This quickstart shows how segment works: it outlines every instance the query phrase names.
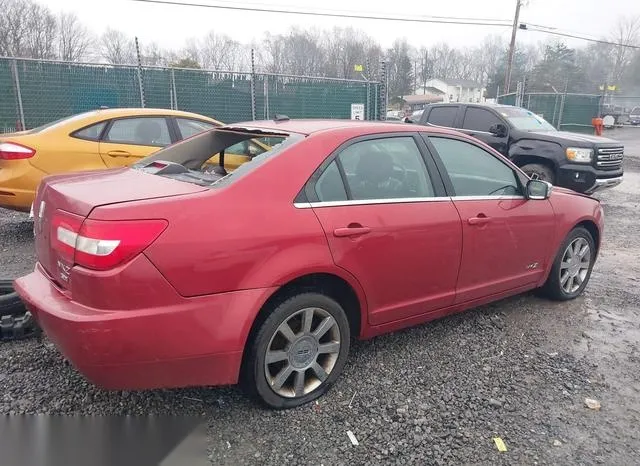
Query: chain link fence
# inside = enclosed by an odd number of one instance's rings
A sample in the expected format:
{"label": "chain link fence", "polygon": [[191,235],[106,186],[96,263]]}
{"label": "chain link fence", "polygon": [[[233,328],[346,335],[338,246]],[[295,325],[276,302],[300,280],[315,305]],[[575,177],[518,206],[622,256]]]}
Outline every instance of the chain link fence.
{"label": "chain link fence", "polygon": [[512,93],[498,96],[498,102],[502,104],[513,105],[525,108],[542,117],[559,130],[587,133],[593,133],[592,119],[601,115],[602,95],[563,93]]}
{"label": "chain link fence", "polygon": [[176,109],[202,114],[226,123],[258,119],[270,119],[276,114],[284,114],[292,118],[325,118],[348,119],[352,117],[352,104],[364,104],[364,118],[369,120],[380,119],[385,114],[381,99],[383,87],[379,82],[369,81],[254,73],[244,73],[209,70],[96,64],[8,58],[0,58],[0,133],[35,127],[67,116],[102,107],[140,107]]}

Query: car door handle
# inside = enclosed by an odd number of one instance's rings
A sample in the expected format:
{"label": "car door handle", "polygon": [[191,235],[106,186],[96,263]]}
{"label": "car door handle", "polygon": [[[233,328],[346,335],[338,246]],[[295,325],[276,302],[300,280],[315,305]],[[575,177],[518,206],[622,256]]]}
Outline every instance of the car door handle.
{"label": "car door handle", "polygon": [[368,227],[358,226],[351,226],[344,228],[338,228],[334,230],[334,237],[350,237],[362,235],[369,233],[372,229]]}
{"label": "car door handle", "polygon": [[107,154],[108,155],[112,157],[127,157],[131,156],[131,153],[127,151],[121,150],[111,150],[113,151],[108,151]]}
{"label": "car door handle", "polygon": [[471,225],[484,225],[490,222],[490,218],[482,214],[478,214],[480,215],[476,217],[472,217],[468,219],[468,224]]}

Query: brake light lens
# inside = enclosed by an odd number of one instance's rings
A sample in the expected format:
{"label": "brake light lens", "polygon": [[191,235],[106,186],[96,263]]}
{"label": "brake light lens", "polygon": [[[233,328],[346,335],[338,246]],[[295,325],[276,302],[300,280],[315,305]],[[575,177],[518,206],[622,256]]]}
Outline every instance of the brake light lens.
{"label": "brake light lens", "polygon": [[35,149],[16,143],[10,142],[0,142],[0,160],[12,160],[27,159],[33,157],[36,153]]}
{"label": "brake light lens", "polygon": [[107,221],[86,219],[79,224],[77,216],[59,211],[52,221],[54,246],[61,256],[77,265],[96,270],[108,270],[128,261],[140,253],[155,241],[168,225],[166,220]]}

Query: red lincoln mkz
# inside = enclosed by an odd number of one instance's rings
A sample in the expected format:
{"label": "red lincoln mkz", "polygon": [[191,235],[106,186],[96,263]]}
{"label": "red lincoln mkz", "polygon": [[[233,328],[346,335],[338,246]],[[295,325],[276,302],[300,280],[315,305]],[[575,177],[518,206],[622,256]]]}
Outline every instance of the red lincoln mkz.
{"label": "red lincoln mkz", "polygon": [[[48,177],[40,186],[34,206],[37,264],[34,272],[16,281],[16,288],[48,336],[78,369],[98,386],[113,389],[141,389],[242,383],[269,407],[295,407],[321,396],[337,379],[347,359],[350,337],[368,338],[533,289],[559,300],[576,298],[586,287],[601,243],[603,216],[599,201],[525,176],[517,167],[483,143],[458,133],[429,127],[375,122],[281,120],[231,125],[217,128],[165,148],[130,168]],[[224,148],[252,139],[261,139],[274,147],[229,174],[224,171]],[[220,167],[204,163],[215,153],[220,153]]]}

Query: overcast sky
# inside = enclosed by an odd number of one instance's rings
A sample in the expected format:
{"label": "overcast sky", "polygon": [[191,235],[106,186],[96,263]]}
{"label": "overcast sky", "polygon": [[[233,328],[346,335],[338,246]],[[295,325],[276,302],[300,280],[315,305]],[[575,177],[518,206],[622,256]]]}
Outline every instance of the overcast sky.
{"label": "overcast sky", "polygon": [[[447,25],[371,20],[328,18],[273,13],[234,11],[216,9],[139,3],[128,0],[47,0],[42,2],[55,11],[73,11],[94,33],[99,34],[107,27],[119,29],[131,35],[137,35],[142,43],[155,41],[163,48],[181,48],[187,38],[201,36],[210,30],[227,34],[244,43],[260,37],[267,31],[275,34],[285,32],[292,26],[327,28],[335,26],[352,26],[365,32],[387,48],[397,37],[407,37],[413,46],[430,45],[442,40],[453,46],[475,45],[487,34],[499,34],[508,40],[511,28],[461,25]],[[280,6],[292,6],[301,9],[317,8],[381,13],[400,15],[422,15],[501,19],[513,20],[516,0],[414,0],[375,2],[368,0],[254,0],[173,0],[196,3]],[[521,12],[521,22],[534,23],[596,37],[607,36],[620,16],[640,15],[640,0],[526,0]],[[518,39],[536,42],[551,37],[545,34],[529,31],[518,31]],[[585,43],[581,41],[566,40],[573,46]]]}

